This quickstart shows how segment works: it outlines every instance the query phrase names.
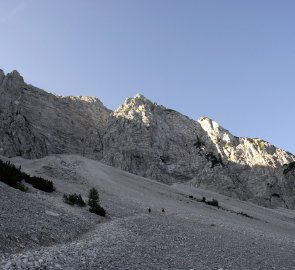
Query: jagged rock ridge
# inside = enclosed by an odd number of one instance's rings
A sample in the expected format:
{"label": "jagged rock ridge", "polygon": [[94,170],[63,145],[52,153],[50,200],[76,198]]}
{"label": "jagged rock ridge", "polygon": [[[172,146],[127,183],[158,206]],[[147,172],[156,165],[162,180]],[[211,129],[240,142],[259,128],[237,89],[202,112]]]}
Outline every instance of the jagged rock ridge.
{"label": "jagged rock ridge", "polygon": [[0,71],[0,91],[1,97],[0,154],[8,156],[23,156],[29,158],[34,158],[56,153],[64,153],[79,154],[102,161],[107,164],[143,176],[148,177],[168,183],[179,182],[188,182],[193,185],[217,191],[227,195],[268,206],[280,206],[295,209],[295,179],[292,164],[295,160],[294,156],[260,139],[238,138],[209,118],[203,117],[195,121],[175,111],[156,104],[139,94],[132,98],[127,99],[119,109],[113,112],[104,107],[98,99],[86,97],[64,97],[53,95],[25,83],[20,75],[15,71],[6,75]]}
{"label": "jagged rock ridge", "polygon": [[133,98],[129,99],[108,119],[108,132],[104,137],[103,143],[104,147],[104,162],[113,166],[144,176],[170,183],[177,181],[188,181],[193,185],[211,189],[227,195],[269,206],[295,207],[294,192],[294,181],[286,178],[284,174],[284,165],[294,161],[294,156],[260,139],[239,138],[234,136],[209,118],[203,117],[196,122],[177,112],[155,104],[141,95],[137,95]]}
{"label": "jagged rock ridge", "polygon": [[1,70],[0,75],[0,93],[1,97],[0,110],[1,125],[0,126],[0,155],[10,156],[23,156],[27,158],[36,158],[57,153],[75,153],[99,159],[102,155],[102,135],[105,129],[106,123],[111,111],[106,108],[97,98],[89,97],[63,97],[48,93],[31,85],[26,84],[20,74],[16,70],[6,75]]}

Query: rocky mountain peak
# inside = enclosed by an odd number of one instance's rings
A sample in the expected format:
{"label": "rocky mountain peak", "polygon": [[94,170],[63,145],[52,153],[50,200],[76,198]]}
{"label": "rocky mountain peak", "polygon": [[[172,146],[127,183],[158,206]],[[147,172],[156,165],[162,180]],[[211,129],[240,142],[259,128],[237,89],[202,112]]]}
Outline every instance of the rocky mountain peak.
{"label": "rocky mountain peak", "polygon": [[[93,97],[81,96],[76,97],[72,96],[65,97],[52,94],[25,83],[23,78],[16,70],[4,76],[0,89],[1,96],[0,111],[0,154],[7,156],[22,156],[30,158],[42,157],[54,153],[75,153],[98,159],[102,157],[102,149],[101,138],[111,111],[106,108],[99,99]],[[0,72],[0,81],[2,76]]]}
{"label": "rocky mountain peak", "polygon": [[[16,89],[22,87],[24,84],[24,80],[23,78],[17,70],[14,70],[10,73],[9,73],[5,76],[2,75],[2,73],[0,73],[0,81],[2,76],[2,84],[7,88],[11,88]],[[3,74],[5,73],[2,70]]]}
{"label": "rocky mountain peak", "polygon": [[12,80],[22,83],[24,83],[24,80],[20,73],[16,70],[14,70],[10,73],[8,73],[6,77]]}
{"label": "rocky mountain peak", "polygon": [[146,97],[140,93],[137,93],[134,97],[134,99],[139,99],[146,100]]}
{"label": "rocky mountain peak", "polygon": [[140,94],[136,94],[133,98],[129,98],[125,100],[124,104],[119,107],[114,113],[114,115],[117,119],[119,117],[134,121],[134,122],[141,123],[145,124],[145,125],[149,126],[152,119],[153,112],[155,108],[155,103],[151,102],[151,101]]}
{"label": "rocky mountain peak", "polygon": [[13,71],[7,74],[7,76],[15,77],[15,78],[19,77],[23,78],[17,70],[13,70]]}

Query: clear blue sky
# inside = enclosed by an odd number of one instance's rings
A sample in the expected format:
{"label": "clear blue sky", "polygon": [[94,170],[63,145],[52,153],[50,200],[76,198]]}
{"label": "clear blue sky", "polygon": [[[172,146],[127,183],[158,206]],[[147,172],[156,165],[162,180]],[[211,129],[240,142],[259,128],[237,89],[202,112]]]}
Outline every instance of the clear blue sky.
{"label": "clear blue sky", "polygon": [[195,120],[204,115],[214,119],[237,136],[260,137],[295,154],[295,105],[295,0],[231,0],[96,0],[0,0],[0,67],[6,72],[16,69],[22,74],[27,82],[49,91],[64,95],[89,95],[99,97],[108,108],[115,109],[128,97],[132,97],[139,92],[157,103],[177,110]]}

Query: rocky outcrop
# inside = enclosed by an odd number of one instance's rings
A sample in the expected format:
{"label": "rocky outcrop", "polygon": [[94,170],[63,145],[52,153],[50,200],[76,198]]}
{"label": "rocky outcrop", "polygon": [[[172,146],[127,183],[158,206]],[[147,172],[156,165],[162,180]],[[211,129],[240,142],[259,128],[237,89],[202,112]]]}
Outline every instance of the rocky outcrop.
{"label": "rocky outcrop", "polygon": [[108,164],[140,175],[160,180],[169,183],[176,181],[186,181],[193,178],[195,174],[199,169],[200,165],[207,161],[201,156],[195,144],[200,138],[204,141],[209,141],[208,136],[202,130],[200,124],[177,112],[158,105],[148,100],[141,95],[137,95],[133,98],[127,99],[123,105],[118,110],[114,112],[108,123],[108,131],[103,140],[104,150],[103,161]]}
{"label": "rocky outcrop", "polygon": [[22,156],[28,158],[36,158],[51,154],[77,154],[100,160],[109,165],[143,176],[155,179],[166,183],[187,182],[195,186],[209,189],[244,200],[249,200],[266,206],[295,208],[295,195],[294,156],[260,139],[241,138],[235,136],[212,120],[206,117],[201,117],[197,122],[175,111],[156,104],[139,94],[132,98],[127,99],[123,105],[114,112],[107,109],[98,99],[90,97],[64,97],[51,94],[27,84],[16,70],[5,76],[0,70],[0,93],[1,97],[0,110],[0,155],[10,156]]}
{"label": "rocky outcrop", "polygon": [[170,183],[177,181],[185,181],[197,186],[210,189],[239,199],[248,200],[268,206],[278,206],[295,208],[294,193],[290,192],[295,186],[293,181],[287,181],[283,171],[284,165],[295,160],[294,156],[260,139],[238,138],[209,118],[203,117],[196,122],[177,112],[158,105],[150,101],[141,95],[137,95],[133,98],[127,99],[123,105],[109,118],[107,132],[103,139],[104,151],[103,161],[108,164],[136,174]]}
{"label": "rocky outcrop", "polygon": [[274,146],[263,140],[257,138],[253,139],[249,138],[241,138],[233,136],[229,131],[223,128],[217,123],[210,119],[206,117],[202,117],[198,122],[200,123],[204,131],[206,131],[208,135],[212,141],[215,145],[222,158],[237,164],[253,166],[263,166],[275,168],[282,165],[290,162],[293,160],[294,156],[287,152]]}
{"label": "rocky outcrop", "polygon": [[102,157],[102,136],[105,130],[106,123],[111,111],[104,107],[98,99],[90,97],[64,97],[51,94],[25,83],[21,75],[16,70],[6,75],[1,70],[0,75],[0,93],[1,97],[0,110],[0,154],[10,157],[13,156],[23,156],[27,158],[36,158],[51,154],[62,153],[74,153],[98,159]]}

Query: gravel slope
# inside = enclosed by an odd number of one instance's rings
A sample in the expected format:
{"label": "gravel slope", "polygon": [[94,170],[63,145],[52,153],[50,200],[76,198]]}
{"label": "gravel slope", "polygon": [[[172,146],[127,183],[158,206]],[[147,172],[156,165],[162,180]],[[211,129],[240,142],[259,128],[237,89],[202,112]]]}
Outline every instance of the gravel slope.
{"label": "gravel slope", "polygon": [[[295,218],[295,211],[279,209],[268,209],[246,202],[241,202],[221,195],[180,184],[169,186],[124,172],[91,160],[76,156],[58,155],[36,160],[26,160],[16,157],[12,161],[23,168],[27,172],[45,177],[54,181],[57,191],[50,195],[32,190],[28,193],[22,193],[0,183],[1,207],[0,265],[0,269],[221,269],[295,269]],[[99,190],[102,204],[110,215],[106,218],[100,218],[87,212],[87,210],[65,205],[61,198],[63,193],[78,192],[86,198],[89,188],[94,186]],[[219,209],[191,199],[187,195],[192,195],[196,198],[217,198],[221,205]],[[236,214],[240,212],[246,214],[250,217]],[[150,214],[147,210],[148,206],[153,210]],[[165,213],[161,213],[161,207],[165,207]],[[18,240],[14,239],[13,235],[17,235]],[[44,238],[39,236],[45,234]]]}

